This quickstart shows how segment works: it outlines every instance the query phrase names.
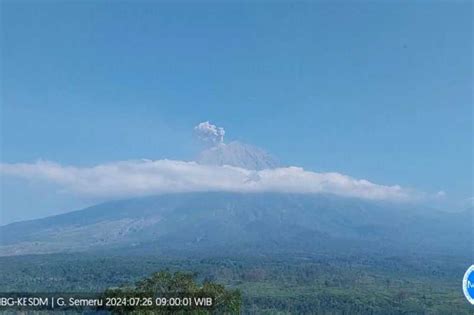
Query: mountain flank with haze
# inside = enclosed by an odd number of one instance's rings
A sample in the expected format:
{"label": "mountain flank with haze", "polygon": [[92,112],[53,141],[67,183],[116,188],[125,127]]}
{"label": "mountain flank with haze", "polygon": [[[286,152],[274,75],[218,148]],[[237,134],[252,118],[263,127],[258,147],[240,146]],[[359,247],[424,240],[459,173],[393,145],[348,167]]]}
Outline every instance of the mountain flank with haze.
{"label": "mountain flank with haze", "polygon": [[227,250],[235,254],[242,252],[303,252],[369,251],[381,254],[399,251],[468,255],[472,245],[465,240],[471,229],[472,209],[454,213],[446,213],[410,204],[366,200],[318,194],[258,193],[239,193],[209,192],[171,194],[103,203],[86,209],[36,220],[14,223],[0,227],[0,255],[15,255],[117,249],[159,253],[170,249],[185,252],[220,253]]}

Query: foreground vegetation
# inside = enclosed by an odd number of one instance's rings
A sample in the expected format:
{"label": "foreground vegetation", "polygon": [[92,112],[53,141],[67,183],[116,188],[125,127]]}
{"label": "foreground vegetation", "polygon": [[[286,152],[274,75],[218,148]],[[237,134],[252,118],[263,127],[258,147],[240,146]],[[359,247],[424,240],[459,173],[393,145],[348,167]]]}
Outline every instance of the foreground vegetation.
{"label": "foreground vegetation", "polygon": [[450,257],[386,257],[380,258],[362,257],[324,257],[299,255],[286,255],[279,257],[247,257],[231,258],[227,257],[205,258],[170,258],[147,256],[138,257],[86,255],[51,255],[4,257],[0,259],[0,291],[73,292],[101,292],[110,288],[128,286],[141,290],[146,283],[143,279],[160,270],[169,270],[155,275],[156,280],[164,281],[177,271],[195,272],[196,278],[188,273],[178,273],[182,279],[196,290],[207,284],[215,285],[214,289],[228,295],[229,301],[241,301],[236,292],[242,292],[242,308],[239,302],[226,311],[237,313],[272,314],[277,312],[281,314],[327,313],[334,314],[471,314],[474,310],[463,297],[460,283],[467,261]]}

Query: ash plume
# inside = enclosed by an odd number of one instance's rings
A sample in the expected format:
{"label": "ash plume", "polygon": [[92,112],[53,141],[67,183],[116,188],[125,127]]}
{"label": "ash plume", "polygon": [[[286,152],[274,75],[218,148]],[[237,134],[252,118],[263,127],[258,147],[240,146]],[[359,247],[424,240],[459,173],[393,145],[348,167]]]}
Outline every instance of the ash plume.
{"label": "ash plume", "polygon": [[218,144],[223,143],[224,139],[225,132],[224,128],[212,124],[208,121],[200,123],[194,127],[195,132],[199,139],[205,144],[213,146]]}

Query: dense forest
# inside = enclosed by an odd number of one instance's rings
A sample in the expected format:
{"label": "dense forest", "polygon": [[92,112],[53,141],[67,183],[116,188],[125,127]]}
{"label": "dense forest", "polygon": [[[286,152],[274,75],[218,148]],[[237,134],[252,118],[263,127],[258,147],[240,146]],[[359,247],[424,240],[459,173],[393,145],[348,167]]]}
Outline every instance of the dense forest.
{"label": "dense forest", "polygon": [[246,314],[306,314],[472,314],[473,309],[462,296],[461,281],[467,261],[451,257],[403,257],[327,256],[283,255],[279,256],[194,258],[142,256],[138,257],[69,254],[5,257],[0,258],[0,292],[18,292],[26,289],[30,292],[103,292],[112,288],[133,287],[159,272],[163,275],[181,272],[192,276],[193,286],[202,288],[205,283],[220,286],[221,292],[238,292],[240,312]]}

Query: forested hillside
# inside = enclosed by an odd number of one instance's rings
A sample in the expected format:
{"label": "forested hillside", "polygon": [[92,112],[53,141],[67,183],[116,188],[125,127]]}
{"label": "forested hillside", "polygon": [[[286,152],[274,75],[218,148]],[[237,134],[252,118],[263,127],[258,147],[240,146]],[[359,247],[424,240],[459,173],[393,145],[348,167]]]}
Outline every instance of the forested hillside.
{"label": "forested hillside", "polygon": [[460,283],[467,261],[450,257],[404,257],[396,256],[383,258],[348,256],[333,257],[317,256],[284,256],[191,258],[144,256],[129,257],[116,255],[112,256],[78,255],[51,255],[4,257],[0,259],[0,291],[21,291],[25,289],[38,292],[100,292],[113,287],[131,285],[157,271],[169,270],[170,272],[181,271],[196,273],[196,283],[212,282],[222,284],[229,290],[239,290],[242,295],[242,312],[246,314],[261,314],[278,312],[296,314],[441,314],[472,314],[473,309],[463,297]]}

